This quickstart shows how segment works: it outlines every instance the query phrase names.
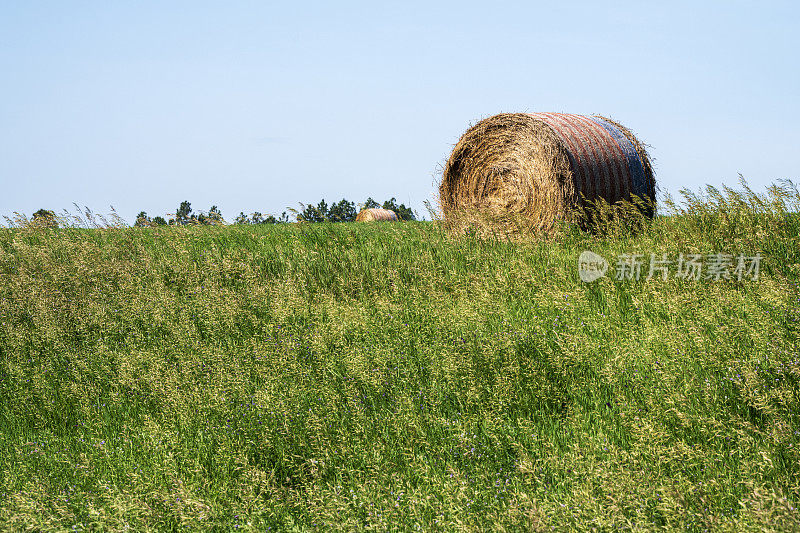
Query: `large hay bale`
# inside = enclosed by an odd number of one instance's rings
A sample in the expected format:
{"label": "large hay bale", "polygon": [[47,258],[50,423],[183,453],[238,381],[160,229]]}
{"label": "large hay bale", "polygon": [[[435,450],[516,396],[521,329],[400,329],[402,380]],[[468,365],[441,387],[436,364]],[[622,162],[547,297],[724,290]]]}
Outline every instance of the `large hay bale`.
{"label": "large hay bale", "polygon": [[359,212],[356,218],[356,222],[377,221],[398,221],[398,218],[395,212],[390,210],[378,208],[367,208],[369,209],[364,209]]}
{"label": "large hay bale", "polygon": [[445,166],[439,190],[439,202],[446,220],[451,222],[485,220],[502,223],[513,222],[518,227],[520,223],[529,228],[546,231],[567,214],[603,199],[610,204],[639,197],[646,204],[641,210],[652,218],[655,198],[655,180],[648,155],[643,146],[627,128],[605,117],[554,113],[502,113],[483,120],[466,131],[458,142]]}

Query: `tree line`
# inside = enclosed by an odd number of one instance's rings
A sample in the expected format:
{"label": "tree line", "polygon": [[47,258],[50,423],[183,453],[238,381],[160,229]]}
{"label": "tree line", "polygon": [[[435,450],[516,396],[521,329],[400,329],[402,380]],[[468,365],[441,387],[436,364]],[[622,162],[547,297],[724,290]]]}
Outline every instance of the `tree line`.
{"label": "tree line", "polygon": [[[323,198],[316,206],[312,204],[305,205],[301,203],[302,211],[297,213],[297,220],[301,222],[348,222],[355,221],[358,211],[354,203],[343,199],[329,206]],[[413,210],[403,204],[398,204],[394,197],[380,204],[370,197],[361,205],[362,209],[379,208],[390,210],[395,212],[399,220],[417,220]]]}
{"label": "tree line", "polygon": [[207,213],[202,212],[193,212],[190,201],[182,201],[172,218],[166,219],[161,216],[149,217],[147,213],[143,211],[138,214],[135,221],[134,226],[140,227],[173,225],[216,225],[225,223],[220,210],[216,205],[212,206]]}
{"label": "tree line", "polygon": [[[134,225],[139,227],[177,225],[217,225],[226,223],[219,208],[214,205],[206,212],[194,212],[189,201],[182,201],[174,215],[150,217],[144,210],[138,214]],[[301,210],[289,209],[297,222],[313,223],[318,222],[351,222],[355,220],[359,210],[354,202],[343,199],[330,205],[323,199],[316,204],[306,204],[300,203]],[[416,216],[413,210],[402,203],[398,204],[396,198],[384,201],[382,204],[369,197],[363,204],[359,204],[362,209],[373,208],[381,208],[393,211],[397,214],[399,220],[416,220]],[[233,220],[233,224],[277,224],[290,222],[290,216],[285,211],[279,216],[257,212],[249,214],[242,212]]]}
{"label": "tree line", "polygon": [[[416,220],[416,215],[412,209],[402,204],[398,204],[394,197],[381,204],[370,197],[363,203],[358,205],[345,199],[330,205],[323,199],[316,204],[300,204],[301,210],[288,208],[297,222],[313,223],[318,222],[354,222],[359,209],[381,208],[393,211],[397,214],[399,220],[411,221]],[[193,210],[189,201],[182,201],[174,214],[150,217],[145,211],[139,212],[133,226],[141,227],[195,225],[214,225],[227,224],[219,208],[215,204],[206,212]],[[277,224],[291,222],[290,217],[285,211],[279,216],[257,212],[249,214],[242,212],[233,220],[233,224]],[[32,214],[32,221],[35,225],[45,227],[58,227],[67,215],[57,216],[53,210],[40,209]]]}

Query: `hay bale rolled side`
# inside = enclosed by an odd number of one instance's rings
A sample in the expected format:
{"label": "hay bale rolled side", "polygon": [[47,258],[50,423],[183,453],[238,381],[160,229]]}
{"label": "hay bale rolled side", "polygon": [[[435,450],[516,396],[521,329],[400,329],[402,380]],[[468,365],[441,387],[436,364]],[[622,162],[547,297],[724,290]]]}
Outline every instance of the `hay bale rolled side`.
{"label": "hay bale rolled side", "polygon": [[447,222],[468,222],[489,221],[497,227],[510,224],[541,231],[551,230],[557,221],[578,208],[583,208],[600,199],[612,204],[637,197],[643,200],[645,214],[652,217],[655,198],[655,181],[648,155],[643,146],[628,129],[604,117],[553,113],[507,113],[484,119],[466,131],[456,145],[445,166],[439,189],[439,203]]}
{"label": "hay bale rolled side", "polygon": [[379,221],[398,221],[398,217],[394,211],[380,208],[368,208],[362,210],[356,215],[356,222]]}

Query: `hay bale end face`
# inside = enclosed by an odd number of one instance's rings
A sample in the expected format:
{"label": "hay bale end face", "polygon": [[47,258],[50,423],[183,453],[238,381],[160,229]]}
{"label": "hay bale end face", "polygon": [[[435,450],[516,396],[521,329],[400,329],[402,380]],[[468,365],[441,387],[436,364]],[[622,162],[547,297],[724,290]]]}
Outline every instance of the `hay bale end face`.
{"label": "hay bale end face", "polygon": [[369,209],[364,209],[359,212],[356,218],[356,222],[379,221],[398,221],[398,218],[395,212],[390,210],[378,208],[367,208]]}
{"label": "hay bale end face", "polygon": [[466,131],[458,142],[445,166],[439,190],[439,201],[446,221],[482,218],[501,222],[513,220],[535,230],[546,231],[567,214],[602,199],[611,204],[638,197],[647,205],[642,211],[649,217],[653,216],[655,196],[655,179],[648,155],[642,144],[624,126],[604,117],[554,113],[511,113],[496,115],[481,121]]}

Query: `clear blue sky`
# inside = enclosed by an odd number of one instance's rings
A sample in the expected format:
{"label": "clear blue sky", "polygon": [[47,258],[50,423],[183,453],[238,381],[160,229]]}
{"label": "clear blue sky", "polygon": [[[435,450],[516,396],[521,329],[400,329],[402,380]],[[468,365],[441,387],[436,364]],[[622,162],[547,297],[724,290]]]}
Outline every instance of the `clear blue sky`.
{"label": "clear blue sky", "polygon": [[423,200],[434,198],[436,171],[470,123],[499,112],[550,111],[608,115],[626,124],[651,146],[662,190],[672,192],[709,183],[735,185],[740,171],[757,190],[779,178],[800,179],[800,2],[475,2],[431,3],[205,1],[0,1],[0,215],[46,208],[58,211],[75,203],[106,213],[112,204],[130,223],[141,209],[153,215],[171,212],[186,198],[197,211],[217,204],[228,221],[241,211],[277,213],[302,201],[395,197],[421,211]]}

